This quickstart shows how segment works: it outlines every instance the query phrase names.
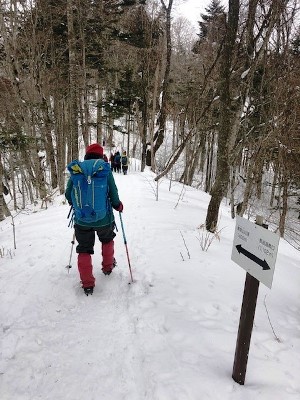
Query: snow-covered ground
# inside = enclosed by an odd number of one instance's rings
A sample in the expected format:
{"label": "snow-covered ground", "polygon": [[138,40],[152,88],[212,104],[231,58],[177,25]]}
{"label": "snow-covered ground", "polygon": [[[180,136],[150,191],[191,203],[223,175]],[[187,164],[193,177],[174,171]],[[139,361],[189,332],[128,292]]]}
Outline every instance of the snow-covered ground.
{"label": "snow-covered ground", "polygon": [[119,230],[115,243],[118,266],[110,276],[104,276],[101,271],[100,244],[96,244],[93,258],[96,286],[93,296],[86,297],[80,285],[74,250],[69,273],[65,267],[69,262],[73,232],[67,225],[68,206],[63,203],[64,197],[59,195],[47,210],[36,208],[36,212],[19,214],[15,219],[17,249],[13,244],[13,231],[10,217],[0,223],[0,294],[1,351],[0,356],[0,400],[217,400],[300,400],[300,253],[281,239],[272,289],[260,286],[245,385],[240,387],[231,377],[246,272],[231,260],[235,221],[230,219],[230,209],[223,204],[219,223],[220,237],[213,240],[207,252],[201,250],[200,243],[206,233],[198,227],[205,221],[209,195],[174,182],[169,192],[169,181],[160,182],[158,202],[155,197],[156,185],[150,172],[140,173],[132,169],[127,176],[114,174],[124,206],[123,219],[134,280],[131,285],[126,253],[118,214],[115,214]]}

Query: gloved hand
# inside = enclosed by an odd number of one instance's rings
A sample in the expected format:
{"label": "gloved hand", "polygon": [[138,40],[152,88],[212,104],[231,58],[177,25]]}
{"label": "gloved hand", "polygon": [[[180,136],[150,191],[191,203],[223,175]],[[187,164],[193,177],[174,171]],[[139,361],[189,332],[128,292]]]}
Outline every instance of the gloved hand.
{"label": "gloved hand", "polygon": [[115,210],[121,212],[123,211],[123,205],[121,201],[120,201],[119,205],[116,207],[114,207]]}

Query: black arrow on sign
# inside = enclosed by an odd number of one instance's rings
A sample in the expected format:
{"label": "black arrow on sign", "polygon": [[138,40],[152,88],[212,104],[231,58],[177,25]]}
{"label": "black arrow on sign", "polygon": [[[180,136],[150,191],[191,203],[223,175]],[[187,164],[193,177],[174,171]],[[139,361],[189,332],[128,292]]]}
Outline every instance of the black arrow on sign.
{"label": "black arrow on sign", "polygon": [[270,268],[268,264],[265,259],[263,260],[253,254],[242,247],[242,245],[237,245],[236,248],[238,252],[243,254],[248,258],[257,264],[261,266],[263,270],[270,270]]}

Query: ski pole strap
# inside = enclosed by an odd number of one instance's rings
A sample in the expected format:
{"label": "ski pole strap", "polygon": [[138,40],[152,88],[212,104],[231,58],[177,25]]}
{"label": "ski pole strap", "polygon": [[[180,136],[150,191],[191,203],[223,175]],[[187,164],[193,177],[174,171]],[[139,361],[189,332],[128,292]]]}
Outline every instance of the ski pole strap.
{"label": "ski pole strap", "polygon": [[124,229],[122,217],[121,212],[119,212],[120,219],[122,231],[124,240],[124,243],[127,244],[127,242]]}

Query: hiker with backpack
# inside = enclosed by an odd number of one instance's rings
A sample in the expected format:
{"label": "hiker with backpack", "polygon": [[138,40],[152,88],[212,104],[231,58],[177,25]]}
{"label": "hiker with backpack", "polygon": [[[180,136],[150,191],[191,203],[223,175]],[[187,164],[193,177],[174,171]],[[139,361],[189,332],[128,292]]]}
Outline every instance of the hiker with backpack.
{"label": "hiker with backpack", "polygon": [[111,170],[115,172],[116,171],[114,159],[115,155],[112,153],[111,152],[110,159],[111,160],[109,160],[111,164]]}
{"label": "hiker with backpack", "polygon": [[70,177],[68,181],[65,193],[66,198],[74,210],[74,222],[75,236],[78,243],[76,250],[78,254],[78,268],[83,289],[86,295],[93,294],[95,283],[91,255],[94,254],[95,234],[96,233],[102,245],[102,272],[106,275],[110,275],[116,264],[114,256],[114,238],[116,235],[114,231],[115,225],[114,216],[112,208],[119,212],[123,212],[123,205],[119,198],[117,189],[109,163],[103,161],[103,149],[97,142],[87,147],[84,161],[73,160],[67,167],[70,173]]}
{"label": "hiker with backpack", "polygon": [[127,175],[128,167],[128,158],[126,154],[126,151],[123,151],[121,159],[122,171],[124,175]]}
{"label": "hiker with backpack", "polygon": [[114,159],[114,163],[116,171],[120,173],[121,171],[121,156],[119,151],[118,150],[115,154]]}

